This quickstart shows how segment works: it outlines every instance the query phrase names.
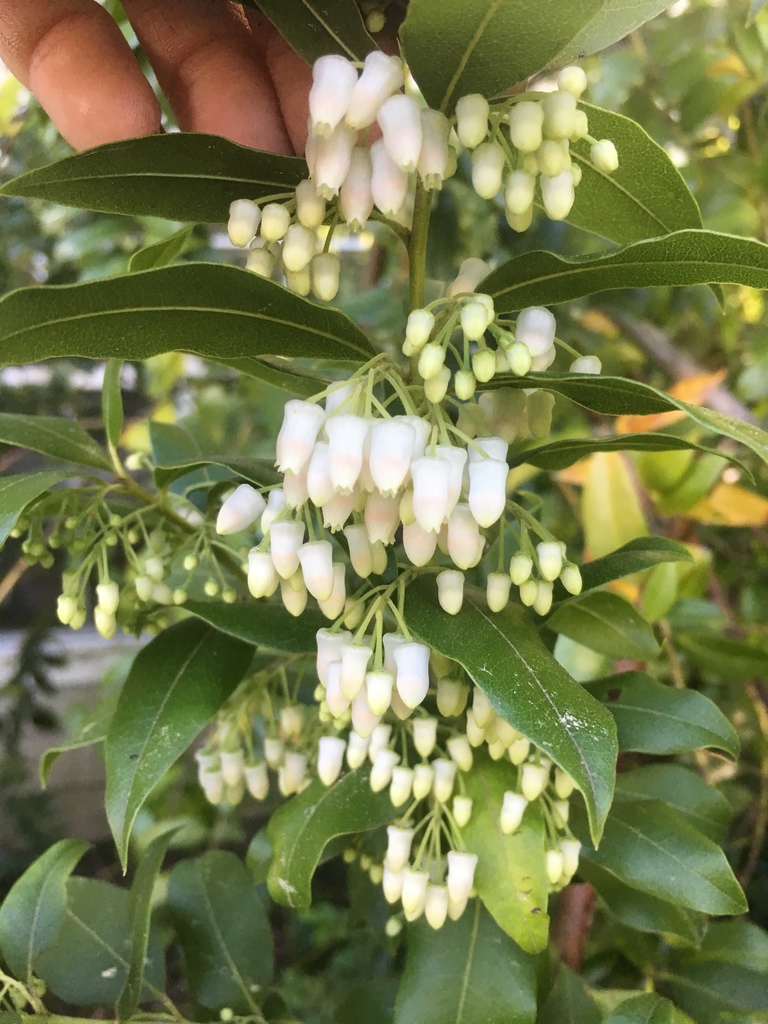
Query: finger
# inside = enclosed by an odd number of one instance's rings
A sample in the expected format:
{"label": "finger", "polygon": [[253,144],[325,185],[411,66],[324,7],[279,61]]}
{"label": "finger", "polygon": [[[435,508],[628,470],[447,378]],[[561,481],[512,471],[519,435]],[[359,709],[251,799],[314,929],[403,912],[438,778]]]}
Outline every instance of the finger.
{"label": "finger", "polygon": [[244,16],[223,0],[124,0],[124,7],[182,129],[221,135],[247,146],[285,153],[293,151],[274,88]]}
{"label": "finger", "polygon": [[152,90],[115,22],[94,0],[26,0],[0,0],[0,56],[15,76],[33,92],[62,135],[75,147],[81,149],[112,141],[157,132],[160,127],[160,109]]}
{"label": "finger", "polygon": [[308,96],[312,81],[312,68],[292,49],[278,31],[264,16],[249,10],[247,16],[255,42],[261,49],[274,85],[283,118],[295,153],[303,154],[307,141]]}

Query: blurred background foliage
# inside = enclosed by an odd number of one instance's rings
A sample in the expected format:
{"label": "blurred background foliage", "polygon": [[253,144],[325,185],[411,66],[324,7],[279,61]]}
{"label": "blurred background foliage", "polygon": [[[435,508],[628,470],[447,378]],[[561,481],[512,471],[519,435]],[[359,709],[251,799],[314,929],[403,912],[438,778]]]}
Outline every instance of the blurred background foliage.
{"label": "blurred background foliage", "polygon": [[[552,531],[592,558],[647,532],[689,543],[695,562],[667,564],[621,585],[668,642],[656,674],[670,683],[695,687],[716,700],[740,732],[744,751],[738,767],[704,752],[687,761],[726,796],[735,812],[726,850],[749,895],[752,920],[768,928],[768,479],[763,464],[745,459],[756,481],[723,460],[687,452],[633,456],[599,454],[553,476],[522,466],[518,482],[541,496]],[[768,240],[768,8],[747,0],[679,0],[667,12],[584,66],[590,78],[589,101],[635,118],[667,150],[694,192],[706,227]],[[599,355],[605,372],[626,375],[763,424],[768,414],[768,335],[763,294],[746,288],[725,288],[722,309],[715,291],[700,287],[614,292],[558,307],[559,334],[583,353]],[[380,976],[379,1008],[393,998],[389,974],[395,946],[383,935],[384,906],[362,871],[336,861],[320,869],[316,889],[323,897],[308,914],[281,920],[278,956],[294,964],[280,983],[282,1004],[308,1024],[328,1020],[333,1005],[339,1022],[362,1020],[360,996],[343,998],[356,978]],[[0,554],[0,612],[4,628],[34,629],[0,688],[4,719],[0,734],[0,816],[12,820],[22,843],[0,859],[0,887],[6,890],[20,869],[68,828],[47,816],[18,746],[23,731],[51,728],[45,656],[38,637],[55,623],[56,582],[38,567],[28,571],[13,541]],[[149,445],[147,418],[177,423],[205,448],[268,456],[286,393],[190,357],[168,354],[138,366],[126,389],[126,447],[141,451]],[[65,283],[124,272],[132,253],[171,235],[183,226],[149,218],[110,217],[34,201],[4,200],[0,226],[0,292],[37,282]],[[474,195],[465,166],[440,194],[433,220],[430,275],[444,281],[467,255],[498,260],[538,247],[570,254],[605,248],[605,241],[542,217],[522,236],[507,228],[502,212]],[[348,242],[340,303],[381,344],[390,344],[403,324],[407,288],[404,256],[397,241],[381,233]],[[212,810],[178,765],[142,812],[136,842],[145,846],[162,821],[184,820],[186,826],[173,843],[180,852],[224,845],[243,850],[257,824],[251,812]],[[99,430],[99,373],[90,363],[60,362],[0,372],[0,407],[6,411],[75,414],[88,429]],[[6,179],[66,155],[68,148],[30,97],[8,75],[0,81],[0,174]],[[603,913],[593,930],[585,964],[586,979],[601,986],[636,985],[647,968],[618,921]],[[656,428],[660,417],[631,417],[612,423],[560,402],[557,426],[562,436]],[[231,249],[221,226],[198,226],[188,234],[181,257],[234,262],[244,257]],[[556,654],[576,677],[586,681],[612,670],[603,657],[560,637]],[[86,868],[98,877],[116,878],[119,872],[105,831]],[[34,468],[36,456],[0,449],[0,470]],[[667,414],[666,429],[696,437],[695,428]],[[64,711],[73,735],[82,722],[82,709]],[[625,755],[627,768],[643,762],[642,755]]]}

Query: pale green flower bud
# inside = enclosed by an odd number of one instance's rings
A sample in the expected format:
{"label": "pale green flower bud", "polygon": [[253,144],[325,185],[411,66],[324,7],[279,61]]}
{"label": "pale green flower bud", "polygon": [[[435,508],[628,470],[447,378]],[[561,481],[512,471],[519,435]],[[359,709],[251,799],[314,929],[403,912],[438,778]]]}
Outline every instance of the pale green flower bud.
{"label": "pale green flower bud", "polygon": [[455,393],[457,398],[463,401],[468,401],[475,395],[477,380],[473,372],[467,369],[463,369],[456,372],[453,383]]}
{"label": "pale green flower bud", "polygon": [[484,383],[490,381],[496,373],[496,356],[495,352],[487,348],[477,351],[472,358],[472,369],[477,380]]}
{"label": "pale green flower bud", "polygon": [[577,98],[581,96],[587,87],[587,77],[582,68],[575,66],[569,66],[562,69],[557,78],[557,85],[559,90],[570,93]]}
{"label": "pale green flower bud", "polygon": [[619,160],[616,148],[612,141],[603,139],[596,142],[591,146],[590,157],[592,162],[597,169],[605,173],[609,174],[616,170],[619,166]]}

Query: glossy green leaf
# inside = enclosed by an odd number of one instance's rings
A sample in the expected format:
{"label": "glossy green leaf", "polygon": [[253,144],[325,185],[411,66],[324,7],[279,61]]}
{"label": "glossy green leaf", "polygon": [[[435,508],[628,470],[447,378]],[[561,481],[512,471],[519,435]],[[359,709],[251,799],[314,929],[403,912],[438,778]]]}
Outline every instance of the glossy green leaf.
{"label": "glossy green leaf", "polygon": [[587,986],[580,976],[561,963],[554,986],[545,1001],[537,1019],[537,1024],[601,1024],[602,1014],[598,1006],[588,993]]}
{"label": "glossy green leaf", "polygon": [[611,289],[718,283],[740,284],[762,289],[768,287],[768,245],[753,239],[705,230],[685,229],[661,237],[643,240],[603,254],[567,257],[543,251],[530,252],[510,260],[491,272],[478,288],[491,294],[498,312],[507,312],[533,305],[549,305]]}
{"label": "glossy green leaf", "polygon": [[679,906],[675,902],[663,900],[651,894],[637,890],[586,858],[582,858],[579,867],[579,876],[592,885],[606,905],[610,914],[624,926],[643,933],[659,934],[689,946],[698,946],[706,932],[707,920],[701,913]]}
{"label": "glossy green leaf", "polygon": [[256,200],[272,195],[290,193],[307,172],[305,160],[255,150],[216,136],[193,133],[168,133],[112,143],[68,157],[47,166],[30,171],[4,184],[0,190],[0,195],[28,197],[108,213],[155,216],[177,221],[222,222],[227,221],[229,205],[234,199],[249,198]]}
{"label": "glossy green leaf", "polygon": [[149,943],[153,892],[168,847],[179,826],[170,826],[155,837],[141,856],[129,895],[130,949],[129,967],[125,984],[117,1001],[116,1010],[118,1020],[125,1021],[132,1017],[138,1008],[142,993],[144,969]]}
{"label": "glossy green leaf", "polygon": [[375,794],[370,790],[368,769],[360,769],[343,775],[328,788],[317,778],[301,793],[290,800],[273,815],[268,826],[268,836],[273,849],[273,857],[268,874],[267,883],[270,894],[277,902],[297,910],[307,910],[311,903],[311,881],[326,844],[335,837],[376,828],[391,821],[397,814],[389,798],[388,790]]}
{"label": "glossy green leaf", "polygon": [[408,927],[407,958],[395,1006],[394,1024],[533,1024],[536,1018],[536,992],[535,961],[500,930],[478,899],[471,902],[458,922],[447,921],[439,931],[432,930],[423,919]]}
{"label": "glossy green leaf", "polygon": [[267,486],[277,483],[280,478],[271,461],[240,456],[230,456],[223,454],[202,454],[195,457],[191,455],[157,465],[154,475],[158,487],[166,487],[175,480],[211,465],[226,468],[245,480],[258,486]]}
{"label": "glossy green leaf", "polygon": [[593,838],[598,841],[613,792],[617,748],[611,716],[591,699],[588,693],[565,672],[544,645],[525,611],[515,604],[497,614],[489,612],[484,594],[467,587],[463,607],[457,616],[448,616],[438,605],[434,579],[421,579],[406,588],[405,622],[416,635],[444,655],[460,663],[497,712],[572,776],[586,801]]}
{"label": "glossy green leaf", "polygon": [[45,787],[54,764],[62,753],[105,742],[108,728],[113,716],[119,696],[119,690],[112,693],[97,705],[75,732],[68,738],[61,743],[46,750],[41,757],[39,767],[39,774],[41,785]]}
{"label": "glossy green leaf", "polygon": [[364,361],[374,353],[367,339],[345,315],[329,307],[321,307],[271,281],[235,267],[220,264],[189,263],[74,285],[36,286],[11,292],[0,301],[0,343],[3,364],[35,361],[57,356],[108,358],[116,349],[124,359],[141,360],[166,351],[185,351],[213,359],[252,356],[259,354]]}
{"label": "glossy green leaf", "polygon": [[112,357],[107,360],[102,388],[102,418],[108,443],[112,449],[116,449],[120,439],[123,423],[123,406],[121,388],[121,374],[123,366],[123,360]]}
{"label": "glossy green leaf", "polygon": [[558,0],[545,0],[533,6],[526,0],[444,0],[437,7],[433,0],[410,0],[407,17],[399,33],[409,67],[430,106],[451,112],[459,97],[477,91],[490,98],[549,66],[558,66],[596,51],[619,39],[666,8],[668,0],[635,0],[630,5],[618,0],[580,0],[565,6]]}
{"label": "glossy green leaf", "polygon": [[653,567],[657,565],[672,562],[692,562],[693,558],[685,546],[675,541],[662,537],[642,537],[630,541],[614,552],[580,566],[584,591],[591,590],[613,581]]}
{"label": "glossy green leaf", "polygon": [[720,750],[735,759],[739,751],[739,739],[733,727],[714,703],[702,694],[690,689],[680,689],[662,684],[641,672],[630,672],[612,676],[587,684],[589,691],[604,702],[616,721],[620,749],[660,755],[679,753],[700,748]]}
{"label": "glossy green leaf", "polygon": [[194,225],[187,225],[178,231],[155,243],[139,250],[132,255],[129,264],[129,272],[133,273],[158,267],[167,266],[180,256],[184,251],[194,229]]}
{"label": "glossy green leaf", "polygon": [[746,900],[722,850],[690,825],[675,811],[662,802],[653,800],[615,801],[605,827],[600,849],[596,851],[588,845],[584,818],[580,808],[574,806],[572,827],[584,844],[582,855],[630,886],[682,907],[712,915],[737,915],[746,911]]}
{"label": "glossy green leaf", "polygon": [[705,672],[720,675],[729,680],[747,680],[755,678],[765,678],[768,673],[768,652],[745,641],[733,640],[720,635],[703,634],[681,634],[676,642]]}
{"label": "glossy green leaf", "polygon": [[0,477],[0,547],[8,537],[22,512],[35,500],[55,485],[71,477],[71,473],[58,471],[44,471],[26,474],[6,475]]}
{"label": "glossy green leaf", "polygon": [[59,417],[0,413],[0,443],[26,448],[55,458],[102,470],[112,468],[108,457],[98,444],[77,422]]}
{"label": "glossy green leaf", "polygon": [[616,451],[640,451],[661,452],[675,450],[699,450],[728,459],[727,453],[722,453],[674,435],[654,432],[643,432],[591,437],[562,439],[550,442],[515,453],[508,460],[512,468],[526,464],[550,471],[556,471],[567,467],[595,452]]}
{"label": "glossy green leaf", "polygon": [[70,839],[57,842],[30,866],[14,884],[0,907],[0,950],[6,962],[20,981],[33,977],[37,956],[56,941],[64,919],[66,904],[66,887],[69,876],[88,848],[88,844],[79,840]]}
{"label": "glossy green leaf", "polygon": [[[64,920],[56,942],[40,955],[36,964],[36,972],[45,982],[49,990],[65,1002],[75,1005],[113,1007],[124,987],[129,969],[130,931],[130,899],[128,891],[97,879],[74,877],[67,884],[67,903]],[[158,935],[154,932],[150,937],[145,962],[141,1001],[156,999],[165,989],[163,949]]]}
{"label": "glossy green leaf", "polygon": [[256,832],[248,846],[246,854],[246,865],[253,879],[258,885],[266,882],[273,854],[272,846],[269,840],[266,827]]}
{"label": "glossy green leaf", "polygon": [[310,608],[297,618],[289,614],[281,604],[250,600],[246,602],[228,605],[218,602],[188,601],[184,607],[185,611],[208,623],[220,632],[254,645],[293,654],[316,654],[316,634],[319,629],[328,627],[328,621],[319,611]]}
{"label": "glossy green leaf", "polygon": [[262,358],[242,358],[217,361],[248,376],[261,380],[266,384],[287,392],[294,396],[310,398],[316,395],[327,387],[329,380],[316,372],[310,372],[304,367],[292,363],[288,360],[277,357],[266,357]]}
{"label": "glossy green leaf", "polygon": [[599,590],[592,591],[563,603],[546,621],[546,627],[555,632],[564,634],[582,645],[614,659],[628,658],[645,661],[654,658],[660,650],[651,627],[627,600],[612,592]]}
{"label": "glossy green leaf", "polygon": [[168,888],[168,902],[184,955],[186,976],[195,1000],[208,1009],[221,1010],[228,1006],[237,1014],[253,1013],[262,999],[273,974],[273,939],[266,911],[254,881],[235,854],[223,851],[209,851],[197,859],[182,861],[171,871]]}
{"label": "glossy green leaf", "polygon": [[619,1007],[606,1017],[603,1024],[674,1024],[673,1011],[673,1005],[665,998],[654,993],[648,993],[632,997],[622,1002]]}
{"label": "glossy green leaf", "polygon": [[512,835],[504,835],[500,829],[499,820],[504,791],[517,789],[517,770],[508,762],[493,762],[487,756],[476,757],[472,771],[465,775],[466,791],[473,801],[473,811],[469,822],[462,831],[468,850],[478,855],[475,877],[475,887],[478,895],[499,926],[525,951],[534,955],[547,947],[549,921],[547,910],[549,887],[545,871],[545,831],[543,817],[538,803],[529,805],[519,829]]}
{"label": "glossy green leaf", "polygon": [[677,810],[696,828],[713,841],[721,842],[732,814],[731,806],[725,796],[694,772],[680,765],[671,763],[646,765],[618,775],[615,799],[654,799],[661,800]]}
{"label": "glossy green leaf", "polygon": [[259,6],[295,51],[309,63],[326,54],[336,53],[361,62],[376,45],[366,31],[359,8],[353,0],[259,0]]}
{"label": "glossy green leaf", "polygon": [[190,618],[167,629],[138,653],[124,685],[105,742],[106,780],[106,812],[122,864],[126,864],[130,834],[137,814],[150,792],[167,770],[186,749],[235,689],[248,668],[253,652],[249,645],[210,628],[202,628],[196,619]]}

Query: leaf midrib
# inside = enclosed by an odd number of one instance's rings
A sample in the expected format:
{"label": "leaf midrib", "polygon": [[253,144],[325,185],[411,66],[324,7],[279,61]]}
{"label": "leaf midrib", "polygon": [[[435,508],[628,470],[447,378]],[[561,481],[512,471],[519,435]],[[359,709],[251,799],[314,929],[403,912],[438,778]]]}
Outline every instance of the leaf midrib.
{"label": "leaf midrib", "polygon": [[473,966],[476,949],[479,930],[481,909],[481,900],[475,899],[475,912],[469,944],[467,960],[462,979],[455,1021],[455,1024],[461,1024],[469,988],[469,982]]}
{"label": "leaf midrib", "polygon": [[[643,646],[629,632],[623,633],[615,623],[601,615],[592,607],[585,602],[577,602],[569,606],[564,606],[563,611],[567,608],[583,615],[590,616],[603,626],[609,633],[620,641],[629,644],[634,644],[637,651],[641,651],[649,657],[658,652],[658,645],[652,650]],[[557,626],[553,624],[556,631]]]}
{"label": "leaf midrib", "polygon": [[207,886],[198,865],[197,868],[205,905],[214,934],[232,974],[242,992],[248,1006],[255,1012],[257,1009],[247,985],[231,955],[215,915],[214,909],[209,895]]}

